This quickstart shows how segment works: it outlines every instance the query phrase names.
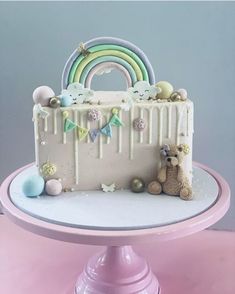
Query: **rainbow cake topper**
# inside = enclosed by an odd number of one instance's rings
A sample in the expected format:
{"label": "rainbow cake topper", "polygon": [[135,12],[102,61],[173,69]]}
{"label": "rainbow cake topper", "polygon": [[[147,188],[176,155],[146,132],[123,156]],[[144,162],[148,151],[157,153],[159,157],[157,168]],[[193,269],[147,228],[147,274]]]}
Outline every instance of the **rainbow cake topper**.
{"label": "rainbow cake topper", "polygon": [[155,77],[153,69],[147,57],[142,50],[133,44],[127,41],[121,39],[109,37],[100,37],[81,44],[79,49],[76,49],[72,54],[68,60],[63,71],[62,78],[62,89],[66,89],[69,84],[76,82],[78,82],[89,88],[92,79],[94,75],[101,71],[105,72],[105,69],[111,69],[115,68],[122,72],[125,75],[128,87],[133,86],[138,81],[146,81],[151,84],[155,84]]}

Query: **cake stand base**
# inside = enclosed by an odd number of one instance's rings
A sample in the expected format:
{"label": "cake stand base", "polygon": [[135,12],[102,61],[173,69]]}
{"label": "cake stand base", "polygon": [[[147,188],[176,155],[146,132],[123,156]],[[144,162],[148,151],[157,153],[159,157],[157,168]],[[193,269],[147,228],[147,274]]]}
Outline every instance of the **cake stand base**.
{"label": "cake stand base", "polygon": [[137,255],[133,250],[131,246],[124,246],[116,247],[112,246],[107,248],[103,253],[96,255],[90,259],[88,263],[77,282],[75,290],[75,294],[132,294],[136,293],[143,294],[155,294],[160,293],[159,283],[153,274],[146,260]]}

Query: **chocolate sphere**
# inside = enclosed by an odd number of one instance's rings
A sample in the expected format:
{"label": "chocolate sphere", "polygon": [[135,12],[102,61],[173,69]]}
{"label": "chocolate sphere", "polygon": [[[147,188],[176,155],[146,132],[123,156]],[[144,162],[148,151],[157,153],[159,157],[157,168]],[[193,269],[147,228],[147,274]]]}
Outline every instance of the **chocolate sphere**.
{"label": "chocolate sphere", "polygon": [[131,185],[131,191],[137,193],[139,193],[144,192],[145,188],[145,184],[143,180],[139,178],[134,178],[133,180],[132,178]]}
{"label": "chocolate sphere", "polygon": [[49,104],[52,108],[56,108],[60,107],[61,101],[60,103],[60,99],[56,97],[52,97],[49,102]]}

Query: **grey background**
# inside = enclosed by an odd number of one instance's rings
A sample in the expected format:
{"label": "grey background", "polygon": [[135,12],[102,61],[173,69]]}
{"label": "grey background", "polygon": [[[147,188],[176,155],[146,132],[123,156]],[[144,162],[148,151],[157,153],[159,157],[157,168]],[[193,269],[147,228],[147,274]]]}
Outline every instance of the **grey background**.
{"label": "grey background", "polygon": [[[157,80],[168,80],[177,88],[182,87],[186,88],[195,104],[194,160],[205,164],[221,173],[229,182],[233,192],[235,191],[235,122],[234,118],[235,108],[235,60],[234,56],[235,48],[235,3],[228,2],[92,2],[0,2],[0,181],[17,168],[34,161],[34,143],[32,119],[32,93],[34,88],[40,85],[50,85],[58,94],[60,90],[60,80],[63,67],[70,54],[81,42],[97,36],[115,36],[129,40],[144,50],[148,56],[155,70]],[[115,73],[95,80],[92,86],[96,89],[124,89],[125,85],[122,77]],[[235,230],[235,200],[232,192],[232,201],[230,210],[224,218],[216,224],[213,228]]]}

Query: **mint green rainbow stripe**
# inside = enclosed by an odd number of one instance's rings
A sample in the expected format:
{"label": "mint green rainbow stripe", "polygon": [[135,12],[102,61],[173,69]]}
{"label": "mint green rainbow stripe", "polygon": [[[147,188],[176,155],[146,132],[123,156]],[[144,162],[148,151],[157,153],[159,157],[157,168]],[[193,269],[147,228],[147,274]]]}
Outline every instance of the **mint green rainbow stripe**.
{"label": "mint green rainbow stripe", "polygon": [[103,51],[98,51],[90,54],[81,60],[81,61],[78,65],[75,71],[75,74],[73,80],[70,82],[79,81],[80,81],[80,77],[84,69],[89,62],[103,56],[108,56],[106,57],[114,56],[119,57],[122,59],[127,61],[133,68],[136,73],[138,81],[139,80],[143,80],[143,75],[141,70],[138,65],[130,56],[125,53],[120,51],[108,50],[101,50]]}
{"label": "mint green rainbow stripe", "polygon": [[128,71],[130,75],[131,79],[133,83],[137,82],[137,77],[135,72],[128,62],[127,62],[124,60],[115,56],[109,56],[111,57],[104,56],[93,60],[85,67],[81,75],[80,79],[80,83],[85,85],[86,79],[92,69],[93,68],[98,64],[108,62],[114,62],[123,65]]}
{"label": "mint green rainbow stripe", "polygon": [[81,55],[76,59],[72,66],[70,70],[69,77],[69,83],[75,82],[76,81],[80,81],[80,77],[83,70],[86,65],[94,59],[98,58],[98,57],[107,55],[107,57],[110,56],[114,56],[119,57],[125,60],[132,66],[136,73],[138,81],[139,80],[145,80],[149,81],[149,78],[147,70],[143,62],[142,61],[135,53],[128,49],[124,47],[117,45],[111,45],[107,44],[105,45],[97,45],[90,48],[89,49],[90,54],[89,55],[85,57]]}

